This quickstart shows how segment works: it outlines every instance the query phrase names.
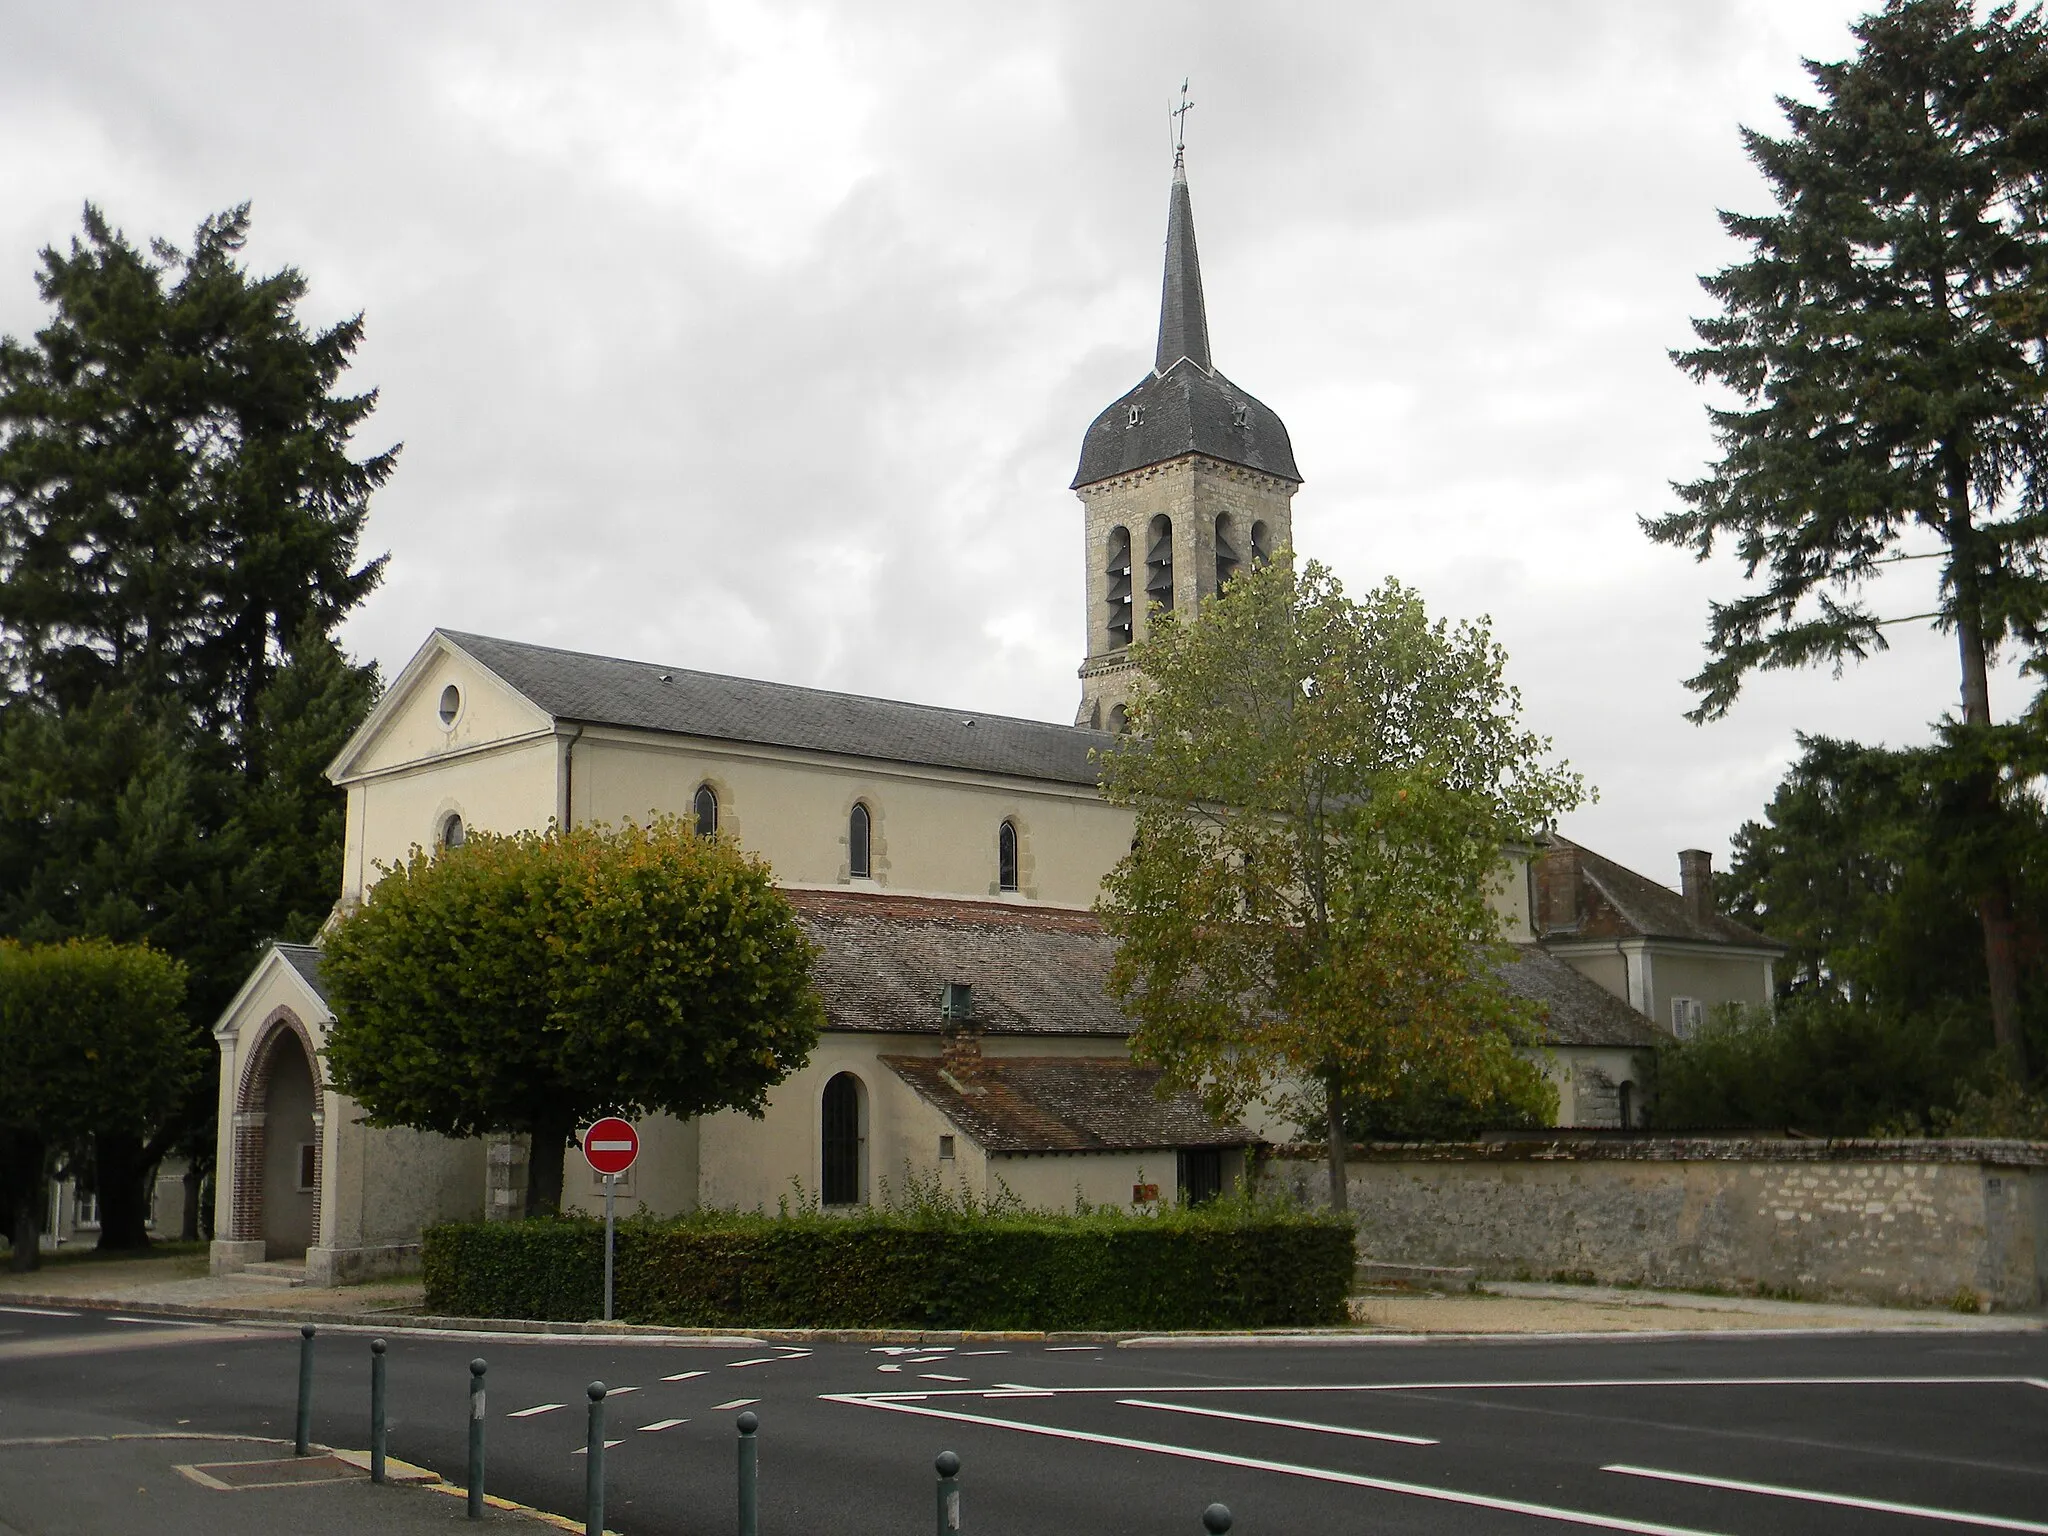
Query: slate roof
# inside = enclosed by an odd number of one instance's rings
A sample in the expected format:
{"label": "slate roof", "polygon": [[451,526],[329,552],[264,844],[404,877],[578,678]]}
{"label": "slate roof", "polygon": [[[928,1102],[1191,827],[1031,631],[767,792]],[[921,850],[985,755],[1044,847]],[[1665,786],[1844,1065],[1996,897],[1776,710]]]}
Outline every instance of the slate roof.
{"label": "slate roof", "polygon": [[1081,486],[1194,453],[1249,467],[1296,483],[1300,482],[1288,432],[1276,413],[1213,369],[1189,189],[1182,169],[1177,163],[1171,189],[1159,332],[1153,372],[1099,415],[1086,432],[1073,486]]}
{"label": "slate roof", "polygon": [[1540,1034],[1541,1044],[1553,1046],[1652,1048],[1674,1044],[1674,1038],[1654,1021],[1565,963],[1534,945],[1517,945],[1513,956],[1499,971],[1510,991],[1545,1005],[1546,1015]]}
{"label": "slate roof", "polygon": [[939,1058],[886,1055],[880,1058],[892,1071],[987,1151],[1004,1153],[1145,1150],[1190,1147],[1242,1147],[1260,1139],[1242,1127],[1217,1125],[1192,1095],[1156,1096],[1159,1070],[1114,1060],[1081,1058],[984,1058],[971,1076],[953,1077]]}
{"label": "slate roof", "polygon": [[1125,1037],[1132,1026],[1109,996],[1105,985],[1114,946],[1091,913],[959,900],[793,890],[786,893],[818,951],[814,971],[831,1030],[940,1033],[939,992],[947,982],[968,982],[974,989],[975,1022],[988,1034]]}
{"label": "slate roof", "polygon": [[846,694],[601,656],[442,629],[443,637],[557,720],[729,740],[863,758],[1093,786],[1100,775],[1092,754],[1115,746],[1115,734],[1065,725]]}
{"label": "slate roof", "polygon": [[324,1004],[329,1000],[320,975],[321,952],[318,946],[276,942],[272,945]]}
{"label": "slate roof", "polygon": [[1579,865],[1578,920],[1575,928],[1546,931],[1545,939],[1598,938],[1666,938],[1784,952],[1787,946],[1718,913],[1694,914],[1681,893],[1552,833],[1546,846],[1576,851]]}

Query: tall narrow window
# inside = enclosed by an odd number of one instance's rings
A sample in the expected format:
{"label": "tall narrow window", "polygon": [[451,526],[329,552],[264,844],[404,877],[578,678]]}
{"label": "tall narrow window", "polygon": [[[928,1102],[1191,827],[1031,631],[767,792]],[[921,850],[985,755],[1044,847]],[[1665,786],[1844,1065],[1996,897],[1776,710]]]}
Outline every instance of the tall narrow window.
{"label": "tall narrow window", "polygon": [[1153,518],[1148,537],[1145,590],[1148,603],[1169,611],[1174,607],[1173,532],[1170,519],[1163,515]]}
{"label": "tall narrow window", "polygon": [[1128,646],[1132,638],[1132,567],[1131,538],[1128,528],[1120,526],[1111,530],[1106,567],[1108,582],[1106,601],[1108,641],[1111,648]]}
{"label": "tall narrow window", "polygon": [[1271,557],[1270,536],[1267,525],[1264,521],[1253,521],[1250,532],[1250,556],[1254,564],[1261,565],[1267,564]]}
{"label": "tall narrow window", "polygon": [[850,815],[848,836],[849,874],[852,878],[871,878],[870,858],[871,820],[868,808],[857,801]]}
{"label": "tall narrow window", "polygon": [[718,802],[716,793],[708,783],[700,786],[695,795],[693,803],[695,819],[695,829],[698,836],[709,839],[715,837],[718,831]]}
{"label": "tall narrow window", "polygon": [[1631,1127],[1635,1122],[1634,1083],[1624,1080],[1617,1087],[1619,1125],[1625,1129]]}
{"label": "tall narrow window", "polygon": [[1006,819],[1000,826],[998,842],[999,886],[1002,891],[1015,891],[1019,889],[1018,839],[1015,825]]}
{"label": "tall narrow window", "polygon": [[828,1206],[848,1206],[863,1202],[861,1084],[853,1074],[841,1072],[828,1081],[821,1105],[822,1203]]}
{"label": "tall narrow window", "polygon": [[1228,517],[1220,514],[1215,521],[1215,551],[1217,588],[1219,592],[1241,564],[1240,556],[1228,538]]}

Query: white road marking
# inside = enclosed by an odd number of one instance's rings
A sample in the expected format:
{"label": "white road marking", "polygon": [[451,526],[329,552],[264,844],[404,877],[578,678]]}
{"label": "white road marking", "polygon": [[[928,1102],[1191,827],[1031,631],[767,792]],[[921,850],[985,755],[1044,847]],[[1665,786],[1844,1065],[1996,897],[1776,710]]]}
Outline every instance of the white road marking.
{"label": "white road marking", "polygon": [[[604,1443],[605,1448],[609,1449],[622,1444],[623,1440],[607,1439]],[[587,1447],[579,1446],[570,1452],[571,1455],[587,1455]]]}
{"label": "white road marking", "polygon": [[612,1386],[607,1389],[606,1397],[612,1397],[641,1390],[637,1385],[625,1385],[623,1386]]}
{"label": "white road marking", "polygon": [[639,1432],[657,1432],[676,1427],[689,1422],[687,1418],[671,1418],[656,1421],[639,1426]]}
{"label": "white road marking", "polygon": [[1082,1346],[1047,1346],[1047,1352],[1067,1352],[1087,1350],[1098,1350],[1103,1346],[1097,1345],[1086,1345]]}
{"label": "white road marking", "polygon": [[877,1366],[877,1371],[883,1373],[900,1373],[902,1369],[902,1365],[895,1363],[885,1363]]}
{"label": "white road marking", "polygon": [[665,1376],[661,1379],[666,1382],[680,1382],[705,1375],[708,1372],[701,1370],[696,1370]]}
{"label": "white road marking", "polygon": [[972,1378],[962,1376],[938,1373],[920,1373],[921,1379],[935,1380],[958,1383],[967,1381]]}
{"label": "white road marking", "polygon": [[0,1313],[59,1318],[75,1318],[81,1315],[79,1312],[23,1306],[0,1305]]}
{"label": "white road marking", "polygon": [[714,1406],[713,1411],[724,1411],[746,1407],[759,1402],[759,1399],[749,1398],[743,1398],[734,1400]]}
{"label": "white road marking", "polygon": [[1216,1419],[1314,1431],[1343,1436],[1418,1446],[1440,1445],[1438,1440],[1395,1433],[1373,1431],[1345,1426],[1293,1419],[1261,1416],[1182,1404],[1165,1403],[1136,1398],[1118,1398],[1118,1404]]}
{"label": "white road marking", "polygon": [[1754,1494],[1867,1511],[1926,1518],[1951,1523],[2026,1533],[2048,1533],[2048,1524],[1905,1503],[1738,1480],[1690,1474],[1613,1463],[1600,1469],[1607,1472],[1673,1483]]}
{"label": "white road marking", "polygon": [[1314,1480],[1601,1529],[1632,1533],[1636,1536],[1720,1536],[1700,1529],[1629,1519],[1301,1465],[953,1411],[853,1394],[827,1395],[825,1400],[1080,1442],[1146,1452],[1202,1462],[1291,1475]]}
{"label": "white road marking", "polygon": [[511,1412],[505,1415],[509,1418],[521,1419],[535,1416],[563,1408],[565,1404],[555,1403],[547,1403]]}
{"label": "white road marking", "polygon": [[768,1363],[775,1363],[778,1359],[786,1357],[760,1357],[736,1361],[726,1362],[727,1368],[738,1368],[758,1365]]}
{"label": "white road marking", "polygon": [[966,1351],[962,1353],[962,1357],[1006,1355],[1012,1351],[1005,1349],[988,1349],[984,1350]]}
{"label": "white road marking", "polygon": [[210,1323],[196,1321],[167,1318],[151,1318],[128,1316],[111,1316],[106,1320],[117,1323],[167,1327],[206,1328],[216,1326]]}
{"label": "white road marking", "polygon": [[990,1400],[1008,1398],[1040,1398],[1057,1396],[1055,1392],[1044,1389],[1012,1389],[982,1392],[980,1395],[983,1400]]}
{"label": "white road marking", "polygon": [[[1435,1391],[1482,1391],[1660,1387],[2004,1385],[2044,1386],[2043,1378],[2000,1376],[1813,1377],[1584,1379],[1570,1380],[1407,1381],[1341,1384],[1243,1384],[1172,1387],[1148,1385],[1141,1389],[1159,1395],[1234,1393],[1385,1393]],[[1132,1392],[1133,1385],[1119,1386],[1077,1386],[1054,1389],[1062,1395],[1100,1395]]]}

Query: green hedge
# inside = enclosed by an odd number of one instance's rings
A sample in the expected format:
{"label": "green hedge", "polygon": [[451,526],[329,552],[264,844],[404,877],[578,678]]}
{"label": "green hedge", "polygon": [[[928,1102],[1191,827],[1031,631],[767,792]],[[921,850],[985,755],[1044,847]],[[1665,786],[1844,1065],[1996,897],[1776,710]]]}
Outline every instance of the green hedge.
{"label": "green hedge", "polygon": [[[1341,1219],[1286,1207],[1221,1203],[1151,1216],[1027,1214],[936,1219],[883,1212],[859,1216],[713,1214],[619,1225],[614,1309],[622,1321],[676,1326],[1072,1330],[1281,1327],[1341,1324],[1354,1267],[1352,1227]],[[603,1226],[592,1220],[439,1225],[424,1235],[425,1307],[438,1315],[583,1321],[601,1314]]]}

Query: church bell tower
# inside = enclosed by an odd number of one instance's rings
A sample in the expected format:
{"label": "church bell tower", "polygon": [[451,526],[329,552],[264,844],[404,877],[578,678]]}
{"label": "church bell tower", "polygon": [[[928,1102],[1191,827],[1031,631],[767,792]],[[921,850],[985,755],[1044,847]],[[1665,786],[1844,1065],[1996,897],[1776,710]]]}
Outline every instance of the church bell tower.
{"label": "church bell tower", "polygon": [[1291,548],[1291,499],[1301,482],[1286,429],[1276,413],[1217,371],[1212,362],[1184,157],[1177,149],[1171,187],[1159,335],[1152,373],[1101,413],[1087,430],[1073,487],[1084,508],[1087,609],[1087,647],[1077,725],[1118,729],[1135,674],[1128,648],[1146,634],[1154,610],[1191,612],[1239,567]]}

